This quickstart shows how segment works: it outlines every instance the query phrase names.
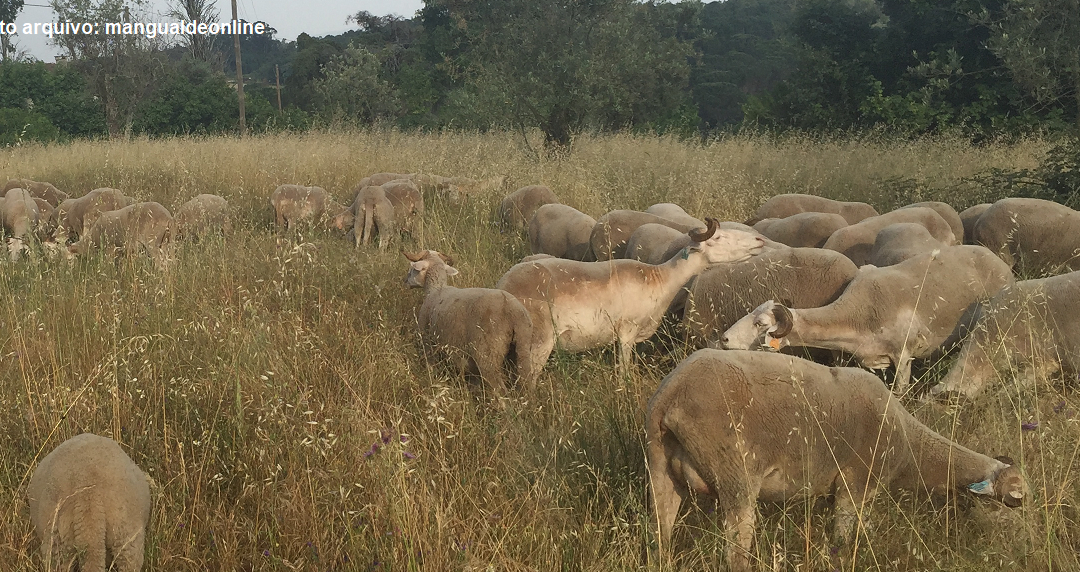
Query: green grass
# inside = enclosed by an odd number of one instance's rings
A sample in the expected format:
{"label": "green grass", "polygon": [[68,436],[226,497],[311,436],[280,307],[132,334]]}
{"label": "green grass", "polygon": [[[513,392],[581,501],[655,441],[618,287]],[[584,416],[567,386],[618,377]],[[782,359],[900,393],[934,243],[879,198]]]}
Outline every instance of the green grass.
{"label": "green grass", "polygon": [[[537,396],[501,411],[487,406],[460,378],[423,360],[414,315],[423,294],[403,287],[407,263],[397,250],[355,249],[339,235],[308,230],[280,242],[272,235],[268,194],[280,183],[319,184],[341,199],[360,178],[377,171],[418,171],[480,178],[507,173],[511,185],[549,184],[566,203],[597,217],[612,208],[643,208],[655,202],[675,201],[697,216],[744,221],[765,197],[788,191],[869,201],[882,210],[915,200],[946,200],[959,208],[993,198],[993,190],[974,187],[966,178],[990,168],[1033,168],[1048,146],[1039,139],[974,147],[950,138],[904,141],[731,138],[698,145],[656,137],[584,137],[566,159],[536,158],[513,134],[405,134],[393,132],[338,132],[231,138],[143,140],[8,149],[0,157],[0,176],[45,179],[76,196],[105,185],[173,208],[200,192],[220,193],[236,208],[239,229],[227,239],[184,245],[166,270],[138,258],[115,264],[102,260],[0,262],[0,553],[0,570],[36,570],[39,562],[23,496],[34,462],[65,439],[85,430],[114,437],[156,481],[146,570],[614,570],[658,568],[643,450],[644,406],[661,379],[691,348],[647,351],[628,380],[617,376],[611,350],[555,356],[544,371]],[[910,402],[918,418],[975,450],[1018,458],[1033,488],[1030,502],[1018,512],[967,500],[944,502],[909,494],[881,495],[870,508],[870,528],[861,536],[857,569],[892,570],[1079,569],[1075,509],[1080,415],[1074,385],[1058,380],[1023,388],[1006,381],[962,409]],[[461,271],[454,285],[490,287],[528,248],[521,236],[500,235],[492,220],[501,192],[458,206],[430,196],[424,234],[403,246],[435,248],[453,255]],[[756,550],[772,570],[822,569],[828,557],[820,506],[794,502],[782,507],[763,507]],[[723,560],[723,541],[707,501],[677,528],[678,569],[717,568]],[[1040,420],[1037,431],[1023,432],[1021,421]]]}

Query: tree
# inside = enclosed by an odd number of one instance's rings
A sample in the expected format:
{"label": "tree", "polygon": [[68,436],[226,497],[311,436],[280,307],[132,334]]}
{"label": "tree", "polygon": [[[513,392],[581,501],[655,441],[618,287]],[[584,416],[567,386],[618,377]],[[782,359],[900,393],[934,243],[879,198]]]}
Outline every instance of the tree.
{"label": "tree", "polygon": [[369,123],[379,119],[395,117],[399,106],[391,85],[380,77],[380,63],[377,56],[365,48],[352,44],[341,54],[333,56],[323,68],[324,78],[314,79],[312,87],[318,95],[323,108],[333,113],[343,114],[347,117]]}
{"label": "tree", "polygon": [[[14,22],[24,5],[24,0],[0,0],[0,22]],[[5,63],[9,61],[9,56],[13,54],[15,49],[8,34],[0,32],[0,61]]]}
{"label": "tree", "polygon": [[[220,14],[215,0],[172,0],[172,7],[170,15],[182,21],[196,21],[202,23],[216,22]],[[208,63],[215,67],[220,67],[220,55],[215,49],[216,35],[195,33],[189,34],[184,33],[184,37],[190,54],[195,60]]]}

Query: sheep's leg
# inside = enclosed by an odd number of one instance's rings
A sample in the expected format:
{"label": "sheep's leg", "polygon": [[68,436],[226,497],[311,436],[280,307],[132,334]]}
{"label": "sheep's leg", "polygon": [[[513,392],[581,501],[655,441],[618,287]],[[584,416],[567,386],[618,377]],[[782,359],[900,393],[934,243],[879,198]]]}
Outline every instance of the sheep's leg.
{"label": "sheep's leg", "polygon": [[483,381],[490,389],[497,401],[505,397],[507,380],[503,365],[504,360],[509,348],[505,348],[500,351],[473,350],[473,359]]}
{"label": "sheep's leg", "polygon": [[673,453],[672,449],[679,446],[672,435],[664,434],[658,442],[649,443],[648,454],[649,470],[654,506],[659,532],[659,546],[662,556],[669,547],[673,529],[680,507],[690,493],[684,482],[672,473],[669,459]]}
{"label": "sheep's leg", "polygon": [[631,373],[633,349],[633,343],[622,339],[620,339],[618,344],[619,346],[619,362],[616,370],[622,375],[627,376]]}
{"label": "sheep's leg", "polygon": [[21,252],[25,247],[21,238],[15,237],[8,239],[8,245],[10,260],[13,262],[18,262]]}
{"label": "sheep's leg", "polygon": [[728,561],[729,569],[735,572],[751,571],[752,550],[756,521],[756,494],[752,497],[742,497],[736,503],[728,504],[721,498],[721,504],[724,508],[724,521],[728,542]]}
{"label": "sheep's leg", "polygon": [[119,572],[137,572],[142,569],[144,558],[144,551],[145,531],[141,528],[128,535],[121,546],[113,546],[114,553],[113,558],[112,567]]}
{"label": "sheep's leg", "polygon": [[[831,534],[834,545],[838,548],[843,547],[853,550],[857,533],[856,526],[860,521],[860,515],[863,510],[872,500],[876,492],[873,488],[868,490],[853,486],[860,477],[853,475],[846,475],[847,486],[839,487],[835,494],[834,520]],[[838,550],[835,556],[839,558],[847,555],[847,550]],[[855,556],[852,551],[851,557]]]}
{"label": "sheep's leg", "polygon": [[896,362],[893,389],[893,393],[899,396],[906,394],[911,377],[911,370],[913,358],[905,348],[901,352],[900,356]]}

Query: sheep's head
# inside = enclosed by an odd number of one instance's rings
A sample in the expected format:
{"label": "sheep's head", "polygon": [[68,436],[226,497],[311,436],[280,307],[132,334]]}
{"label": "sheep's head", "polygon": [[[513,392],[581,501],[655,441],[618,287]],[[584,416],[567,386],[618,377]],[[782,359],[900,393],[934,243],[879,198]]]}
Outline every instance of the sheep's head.
{"label": "sheep's head", "polygon": [[997,499],[1010,508],[1015,508],[1022,505],[1025,494],[1026,483],[1020,471],[1015,467],[1012,458],[1000,456],[995,459],[1002,464],[989,479],[980,482],[969,484],[967,488],[972,492],[978,495],[983,495]]}
{"label": "sheep's head", "polygon": [[403,251],[403,255],[411,262],[410,267],[404,283],[411,288],[419,288],[424,287],[429,270],[435,266],[445,267],[445,276],[453,276],[459,273],[457,269],[453,268],[453,260],[448,256],[433,250],[426,250],[415,253],[411,253]]}
{"label": "sheep's head", "polygon": [[784,338],[791,331],[793,324],[793,317],[791,312],[787,307],[770,299],[759,306],[746,316],[739,320],[723,333],[719,345],[724,349],[752,349],[759,345],[775,351],[788,344]]}
{"label": "sheep's head", "polygon": [[740,230],[720,229],[718,221],[714,218],[706,218],[707,229],[690,231],[688,234],[693,243],[687,247],[687,252],[702,252],[710,264],[740,262],[760,253],[764,247],[764,241],[756,235]]}
{"label": "sheep's head", "polygon": [[331,228],[344,231],[352,227],[354,220],[354,214],[352,208],[340,204],[333,201],[327,206],[325,223],[327,228]]}

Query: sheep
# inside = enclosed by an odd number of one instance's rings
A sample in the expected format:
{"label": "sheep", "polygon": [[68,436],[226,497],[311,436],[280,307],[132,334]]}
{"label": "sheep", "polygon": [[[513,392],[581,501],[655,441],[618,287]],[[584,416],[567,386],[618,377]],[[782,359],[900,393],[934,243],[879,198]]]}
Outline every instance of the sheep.
{"label": "sheep", "polygon": [[381,185],[385,193],[386,197],[394,208],[395,221],[399,230],[405,230],[414,238],[418,237],[423,228],[424,202],[422,194],[417,185],[410,179],[403,179],[388,182]]}
{"label": "sheep", "polygon": [[974,244],[973,233],[975,224],[981,216],[991,205],[991,203],[981,203],[968,208],[961,212],[959,214],[964,230],[964,244]]}
{"label": "sheep", "polygon": [[336,217],[348,208],[332,199],[328,193],[320,187],[314,186],[309,187],[293,184],[283,184],[276,188],[270,198],[270,202],[275,212],[276,220],[276,230],[280,235],[285,229],[292,230],[298,223],[320,221],[328,228],[333,227],[339,230],[346,228],[335,224],[340,220]]}
{"label": "sheep", "polygon": [[658,203],[648,207],[644,212],[658,216],[677,223],[689,226],[693,228],[704,228],[706,223],[690,215],[680,206],[674,203]]}
{"label": "sheep", "polygon": [[979,218],[973,229],[973,241],[986,247],[997,254],[1019,274],[1032,277],[1080,270],[1080,213],[1068,207],[1050,201],[1028,198],[1010,198],[1000,200],[989,207]]}
{"label": "sheep", "polygon": [[856,224],[864,219],[878,215],[877,211],[869,204],[858,202],[843,202],[807,194],[782,194],[771,197],[760,206],[753,217],[745,223],[751,226],[763,220],[770,218],[784,218],[804,212],[815,212],[839,214],[845,218],[849,224]]}
{"label": "sheep", "polygon": [[909,208],[921,207],[930,208],[939,214],[949,225],[957,241],[957,244],[961,244],[964,236],[964,228],[962,219],[955,209],[950,205],[946,203],[938,201],[926,201],[914,203],[901,207],[897,210]]}
{"label": "sheep", "polygon": [[893,266],[861,269],[836,301],[824,307],[792,310],[772,300],[767,301],[729,328],[720,340],[726,349],[749,349],[763,338],[765,347],[775,350],[788,346],[807,346],[848,352],[868,369],[882,369],[895,365],[894,391],[904,395],[910,378],[912,359],[930,357],[953,346],[965,332],[978,302],[988,299],[1014,280],[1007,266],[986,249],[978,246],[950,246],[937,251],[916,256]]}
{"label": "sheep", "polygon": [[625,258],[636,260],[650,264],[660,264],[668,260],[680,250],[688,245],[690,241],[688,234],[666,225],[654,223],[646,223],[635,230],[630,236],[626,244]]}
{"label": "sheep", "polygon": [[759,221],[753,225],[754,230],[770,239],[791,247],[809,247],[820,248],[836,230],[848,226],[848,221],[839,214],[831,213],[805,212],[789,216],[785,218],[770,218]]}
{"label": "sheep", "polygon": [[590,242],[591,234],[596,223],[595,219],[567,205],[552,203],[538,207],[532,217],[526,229],[532,254],[547,254],[561,258],[590,262],[595,260]]}
{"label": "sheep", "polygon": [[355,201],[355,196],[362,189],[369,186],[379,186],[392,181],[404,179],[411,179],[417,174],[412,174],[392,173],[386,172],[384,173],[377,173],[364,178],[355,186],[350,193],[350,199]]}
{"label": "sheep", "polygon": [[849,548],[838,558],[848,558],[862,508],[881,490],[901,489],[927,493],[963,490],[993,499],[1015,509],[1023,503],[1027,486],[1023,475],[1008,457],[991,458],[973,451],[933,431],[908,412],[872,374],[856,368],[828,367],[790,356],[753,352],[701,349],[682,361],[662,382],[648,403],[646,424],[648,468],[661,549],[667,552],[680,506],[692,493],[716,497],[729,541],[726,558],[729,571],[744,572],[752,569],[757,501],[782,502],[788,499],[834,495],[832,542]]}
{"label": "sheep", "polygon": [[561,202],[557,196],[549,187],[541,185],[531,185],[520,188],[506,196],[500,204],[498,211],[501,231],[512,230],[518,231],[526,229],[533,215],[539,207],[548,204],[557,204]]}
{"label": "sheep", "polygon": [[150,515],[151,502],[149,479],[113,439],[85,432],[62,443],[41,460],[29,481],[27,493],[32,524],[41,543],[41,553],[47,570],[68,571],[76,561],[81,572],[104,572],[108,569],[120,572],[139,572],[144,562],[144,541]]}
{"label": "sheep", "polygon": [[189,238],[199,239],[213,233],[229,234],[232,229],[228,201],[220,196],[209,194],[201,194],[184,203],[177,209],[173,218],[175,227],[173,238],[178,240]]}
{"label": "sheep", "polygon": [[837,299],[859,270],[847,257],[833,251],[814,248],[786,248],[765,252],[744,262],[715,266],[701,273],[690,288],[682,323],[687,331],[712,347],[718,347],[721,334],[766,300],[774,299],[791,308],[813,308],[828,305]]}
{"label": "sheep", "polygon": [[40,241],[44,242],[50,240],[55,230],[56,219],[55,216],[55,207],[44,198],[34,197],[35,203],[38,209],[39,214],[37,228],[37,236]]}
{"label": "sheep", "polygon": [[483,381],[497,398],[505,397],[507,377],[504,368],[505,360],[512,355],[517,366],[519,380],[531,396],[534,391],[539,370],[532,369],[536,361],[529,356],[533,346],[533,325],[529,315],[520,301],[506,291],[486,288],[456,288],[447,285],[447,278],[458,274],[450,258],[436,251],[427,250],[412,254],[403,253],[411,263],[405,282],[410,288],[424,288],[424,300],[418,312],[419,329],[429,345],[445,349],[452,349],[451,354],[462,372],[472,368],[478,370]]}
{"label": "sheep", "polygon": [[73,255],[86,255],[93,249],[110,249],[114,256],[123,253],[130,255],[140,252],[144,252],[157,262],[164,262],[165,255],[163,248],[168,244],[174,223],[171,215],[165,207],[155,202],[141,202],[113,211],[109,211],[101,214],[90,229],[82,235],[79,241],[69,246],[67,251]]}
{"label": "sheep", "polygon": [[0,190],[0,196],[4,195],[8,191],[14,188],[21,188],[27,191],[35,198],[41,198],[45,200],[54,208],[64,201],[70,198],[68,194],[58,189],[50,183],[34,181],[27,179],[9,179]]}
{"label": "sheep", "polygon": [[116,210],[130,205],[135,202],[134,198],[126,196],[119,190],[106,187],[95,189],[83,196],[75,199],[69,199],[62,202],[58,206],[55,213],[57,219],[54,237],[59,243],[64,244],[71,238],[80,237],[85,232],[90,229],[101,213]]}
{"label": "sheep", "polygon": [[1080,320],[1076,311],[1080,304],[1080,271],[1041,279],[1021,281],[1007,287],[979,307],[971,335],[965,340],[958,357],[946,376],[931,391],[932,396],[952,391],[969,397],[976,395],[997,372],[1018,369],[1026,377],[1052,373],[1059,370],[1070,376],[1080,373]]}
{"label": "sheep", "polygon": [[603,261],[621,258],[625,258],[626,244],[633,232],[639,227],[648,223],[654,223],[666,225],[685,233],[701,226],[678,223],[653,214],[630,210],[613,210],[599,218],[592,231],[590,238],[591,247],[596,260]]}
{"label": "sheep", "polygon": [[10,261],[17,262],[26,246],[25,242],[33,237],[38,229],[40,214],[37,204],[29,192],[21,188],[14,188],[7,191],[0,206],[0,225],[7,236],[7,239]]}
{"label": "sheep", "polygon": [[397,232],[394,207],[388,198],[383,187],[370,186],[363,189],[358,193],[350,210],[353,218],[353,226],[352,230],[355,246],[366,245],[372,238],[374,231],[379,231],[379,248],[384,249]]}
{"label": "sheep", "polygon": [[579,352],[615,342],[619,345],[620,369],[627,370],[633,344],[646,340],[655,332],[666,310],[687,281],[710,265],[741,261],[761,252],[765,243],[758,237],[745,232],[719,229],[716,219],[708,219],[708,229],[693,231],[691,244],[662,265],[651,265],[633,260],[614,260],[602,262],[583,262],[560,259],[544,259],[515,265],[500,278],[495,287],[508,291],[521,301],[532,318],[537,349],[532,355],[536,361],[534,371],[540,371],[557,342],[566,351]]}
{"label": "sheep", "polygon": [[881,229],[888,225],[903,222],[912,222],[924,225],[934,237],[949,245],[958,244],[958,240],[951,227],[936,211],[926,207],[911,207],[897,210],[866,219],[858,223],[839,229],[831,235],[822,248],[838,251],[846,255],[858,266],[866,264],[869,253]]}
{"label": "sheep", "polygon": [[878,267],[891,266],[918,255],[933,251],[949,245],[933,237],[924,225],[916,223],[896,223],[885,227],[879,232],[867,257],[867,263]]}
{"label": "sheep", "polygon": [[451,177],[449,181],[449,185],[447,189],[447,196],[451,202],[458,203],[471,197],[475,197],[491,191],[498,191],[504,188],[507,181],[507,176],[503,175],[499,175],[486,179],[478,180],[462,177]]}

